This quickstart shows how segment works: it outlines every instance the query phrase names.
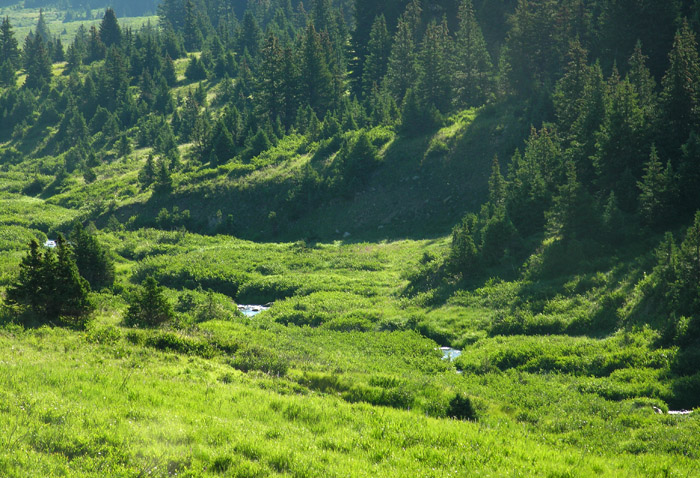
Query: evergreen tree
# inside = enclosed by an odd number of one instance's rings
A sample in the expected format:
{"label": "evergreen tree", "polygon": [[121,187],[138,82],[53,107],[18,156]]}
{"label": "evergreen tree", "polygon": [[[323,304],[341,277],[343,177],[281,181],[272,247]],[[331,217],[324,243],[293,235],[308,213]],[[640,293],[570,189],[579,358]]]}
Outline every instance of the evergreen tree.
{"label": "evergreen tree", "polygon": [[186,0],[185,5],[184,28],[184,47],[189,52],[197,51],[201,49],[203,41],[203,37],[197,11],[195,6],[191,0]]}
{"label": "evergreen tree", "polygon": [[464,278],[469,277],[469,274],[477,273],[480,269],[480,262],[476,242],[475,235],[477,228],[477,217],[473,214],[467,214],[462,220],[452,231],[452,239],[450,253],[448,260],[448,265],[452,272],[460,275]]}
{"label": "evergreen tree", "polygon": [[235,152],[235,146],[233,138],[231,134],[222,119],[220,119],[215,126],[212,138],[212,151],[216,164],[224,164],[234,156]]}
{"label": "evergreen tree", "polygon": [[675,196],[675,186],[674,175],[669,161],[665,169],[659,159],[656,147],[652,146],[650,157],[644,168],[644,175],[638,186],[640,191],[639,200],[639,209],[643,223],[654,228],[659,228],[668,224],[673,217],[673,208]]}
{"label": "evergreen tree", "polygon": [[584,105],[585,97],[585,90],[590,78],[590,70],[587,59],[588,53],[582,46],[579,40],[577,39],[571,43],[568,54],[568,62],[565,68],[563,77],[558,81],[553,98],[558,120],[558,124],[562,132],[569,133],[577,119],[581,116]]}
{"label": "evergreen tree", "polygon": [[688,140],[691,131],[698,126],[698,121],[700,94],[700,63],[695,36],[686,21],[676,35],[674,40],[673,47],[669,55],[669,68],[662,80],[661,106],[662,110],[660,129],[663,148],[663,152],[671,156],[677,155],[680,147]]}
{"label": "evergreen tree", "polygon": [[170,171],[167,162],[164,158],[160,158],[158,162],[153,191],[157,195],[169,195],[173,188],[173,183]]}
{"label": "evergreen tree", "polygon": [[21,311],[33,313],[34,319],[42,323],[61,321],[74,325],[82,325],[92,308],[88,297],[89,285],[79,274],[70,246],[60,233],[56,242],[56,251],[49,249],[42,252],[38,243],[34,239],[30,244],[30,250],[27,256],[22,260],[17,280],[7,288],[7,302]]}
{"label": "evergreen tree", "polygon": [[33,40],[28,36],[25,45],[24,54],[25,68],[27,75],[25,82],[25,87],[32,89],[40,89],[50,82],[52,74],[52,66],[45,43],[40,35],[34,35]]}
{"label": "evergreen tree", "polygon": [[456,102],[460,107],[469,106],[478,106],[484,103],[493,89],[493,82],[492,75],[493,65],[480,27],[475,17],[472,0],[461,0],[458,16],[459,26],[455,36],[454,73],[454,85],[456,96]]}
{"label": "evergreen tree", "polygon": [[192,82],[203,80],[207,78],[207,72],[205,68],[200,59],[196,55],[191,55],[185,73],[187,79]]}
{"label": "evergreen tree", "polygon": [[113,261],[106,251],[100,244],[95,235],[93,230],[84,228],[80,222],[77,222],[71,232],[70,239],[73,245],[75,256],[75,261],[80,274],[90,285],[92,289],[96,290],[105,287],[111,287],[114,281],[115,270]]}
{"label": "evergreen tree", "polygon": [[258,104],[262,116],[272,121],[282,114],[284,106],[283,87],[284,79],[282,73],[282,69],[284,66],[283,53],[278,44],[278,40],[276,36],[270,34],[267,39],[265,45],[262,50],[262,64],[261,64],[258,84],[259,96]]}
{"label": "evergreen tree", "polygon": [[262,39],[262,32],[255,18],[250,10],[246,10],[240,30],[238,38],[237,47],[238,53],[241,54],[246,50],[251,57],[256,57],[259,52]]}
{"label": "evergreen tree", "polygon": [[3,20],[0,26],[0,64],[7,62],[9,67],[12,68],[13,74],[20,66],[20,53],[18,47],[18,43],[15,37],[9,18],[6,16]]}
{"label": "evergreen tree", "polygon": [[104,44],[100,38],[98,31],[95,26],[92,26],[89,31],[87,43],[87,50],[86,63],[90,63],[104,59],[106,54],[106,48]]}
{"label": "evergreen tree", "polygon": [[42,9],[40,9],[39,16],[36,27],[36,35],[41,37],[41,38],[45,44],[49,43],[52,37],[49,30],[44,18]]}
{"label": "evergreen tree", "polygon": [[367,54],[363,68],[362,81],[362,92],[365,97],[369,97],[375,85],[381,85],[383,79],[387,70],[389,58],[391,51],[391,38],[388,32],[384,15],[380,15],[375,19],[370,33],[369,42],[367,46]]}
{"label": "evergreen tree", "polygon": [[386,85],[396,102],[401,102],[410,88],[415,84],[417,78],[416,63],[416,51],[417,31],[420,20],[420,6],[415,0],[409,6],[399,20],[396,32],[393,40],[391,52],[389,57],[386,78]]}
{"label": "evergreen tree", "polygon": [[126,133],[121,134],[117,143],[117,153],[118,157],[125,158],[129,156],[132,152],[132,148],[131,143]]}
{"label": "evergreen tree", "polygon": [[[641,159],[649,147],[649,125],[645,124],[643,113],[639,105],[634,88],[627,79],[623,80],[616,79],[614,72],[611,81],[610,105],[600,130],[596,135],[597,151],[593,159],[598,177],[598,188],[607,194],[614,189],[618,192],[618,198],[623,211],[634,211],[635,195],[634,190],[623,190],[619,185],[621,178],[627,169],[634,179],[633,183],[640,177],[643,163]],[[625,193],[632,193],[631,198]]]}
{"label": "evergreen tree", "polygon": [[156,168],[153,156],[149,154],[143,168],[139,173],[138,177],[141,187],[142,191],[155,182],[156,178]]}
{"label": "evergreen tree", "polygon": [[418,75],[417,92],[422,102],[429,107],[434,107],[442,113],[449,111],[450,99],[452,97],[450,72],[449,65],[452,46],[446,22],[439,23],[432,23],[427,27],[418,57]]}
{"label": "evergreen tree", "polygon": [[141,288],[135,295],[131,302],[124,319],[126,325],[134,327],[157,327],[174,319],[172,307],[163,294],[163,290],[151,275],[145,279]]}
{"label": "evergreen tree", "polygon": [[121,30],[118,24],[114,10],[111,8],[107,8],[99,27],[99,37],[107,49],[114,45],[119,47],[121,44]]}
{"label": "evergreen tree", "polygon": [[61,62],[65,61],[65,54],[63,46],[60,37],[56,37],[53,43],[53,47],[51,48],[52,54],[51,58],[52,62]]}
{"label": "evergreen tree", "polygon": [[508,185],[501,173],[500,165],[497,156],[495,156],[492,163],[492,172],[488,182],[489,190],[489,213],[491,217],[499,211],[505,210],[507,195],[507,191]]}
{"label": "evergreen tree", "polygon": [[4,60],[0,65],[0,86],[9,87],[16,85],[16,75],[15,70],[12,64],[9,60]]}
{"label": "evergreen tree", "polygon": [[311,23],[306,30],[303,40],[300,78],[300,91],[303,103],[307,104],[318,114],[322,116],[326,111],[332,107],[334,103],[333,92],[333,78],[329,69],[327,61],[322,49],[320,36]]}

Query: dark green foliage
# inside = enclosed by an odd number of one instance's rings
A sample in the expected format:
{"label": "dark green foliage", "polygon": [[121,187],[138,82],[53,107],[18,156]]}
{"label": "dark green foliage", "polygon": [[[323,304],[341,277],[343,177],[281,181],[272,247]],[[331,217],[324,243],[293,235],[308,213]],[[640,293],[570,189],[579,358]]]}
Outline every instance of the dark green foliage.
{"label": "dark green foliage", "polygon": [[439,23],[431,23],[425,32],[418,57],[418,77],[416,92],[421,102],[429,109],[434,108],[443,113],[448,110],[452,96],[452,82],[449,72],[452,45],[446,22]]}
{"label": "dark green foliage", "polygon": [[76,265],[81,276],[87,280],[92,289],[96,290],[113,285],[115,276],[114,262],[108,253],[99,242],[94,232],[91,228],[85,228],[78,222],[74,227],[70,235],[70,239],[73,245]]}
{"label": "dark green foliage", "polygon": [[673,220],[673,207],[675,203],[676,195],[675,185],[676,181],[670,160],[664,169],[658,155],[656,148],[652,147],[649,159],[645,166],[645,173],[638,185],[640,191],[639,200],[639,209],[643,223],[654,228],[661,228]]}
{"label": "dark green foliage", "polygon": [[35,35],[33,38],[27,37],[24,44],[23,57],[24,65],[27,75],[25,82],[26,88],[40,89],[46,85],[49,81],[51,76],[51,62],[46,44],[41,35]]}
{"label": "dark green foliage", "polygon": [[391,48],[391,38],[389,34],[384,16],[380,15],[374,21],[370,34],[369,41],[367,46],[368,50],[363,68],[362,85],[362,92],[365,97],[369,96],[373,89],[381,85],[382,81],[387,70]]}
{"label": "dark green foliage", "polygon": [[244,372],[254,371],[257,370],[272,375],[283,376],[287,373],[288,363],[284,358],[280,356],[270,349],[258,346],[249,346],[244,348],[239,349],[234,357],[230,360],[230,365],[235,368]]}
{"label": "dark green foliage", "polygon": [[113,45],[119,46],[121,43],[121,30],[118,24],[115,12],[112,8],[107,8],[99,27],[99,35],[102,42],[107,49]]}
{"label": "dark green foliage", "polygon": [[207,72],[204,66],[199,58],[193,55],[192,55],[189,62],[186,70],[185,75],[188,80],[192,82],[203,80],[207,78]]}
{"label": "dark green foliage", "polygon": [[475,237],[477,230],[477,219],[475,215],[471,214],[465,217],[452,231],[452,238],[451,249],[449,257],[449,265],[453,272],[461,275],[466,278],[476,273],[480,273],[480,262],[477,247],[478,237]]}
{"label": "dark green foliage", "polygon": [[455,43],[454,54],[455,58],[454,77],[455,102],[460,106],[477,106],[485,103],[494,89],[493,78],[493,65],[480,27],[475,17],[472,0],[461,0],[458,17],[459,27],[455,34]]}
{"label": "dark green foliage", "polygon": [[417,30],[420,22],[420,7],[418,2],[414,1],[409,5],[399,21],[393,41],[391,53],[389,57],[386,79],[386,85],[396,101],[402,101],[410,88],[415,84],[417,78],[416,63]]}
{"label": "dark green foliage", "polygon": [[11,69],[13,73],[20,67],[20,54],[17,41],[9,19],[7,16],[2,21],[0,28],[0,65],[4,65],[7,62],[6,68]]}
{"label": "dark green foliage", "polygon": [[450,400],[447,415],[449,417],[461,420],[476,420],[476,413],[469,397],[463,394],[457,394]]}
{"label": "dark green foliage", "polygon": [[39,244],[35,241],[30,242],[30,251],[21,262],[18,279],[7,289],[7,300],[10,305],[18,308],[20,312],[28,312],[30,319],[39,323],[65,322],[74,325],[82,325],[92,309],[88,296],[91,287],[79,274],[71,248],[61,234],[56,241],[56,251],[49,249],[42,251]]}
{"label": "dark green foliage", "polygon": [[670,155],[677,155],[679,147],[688,140],[691,131],[698,127],[698,107],[700,100],[700,60],[698,56],[696,37],[685,21],[682,27],[676,34],[669,57],[670,65],[662,81],[662,89],[660,103],[663,111],[660,124],[663,135],[664,146],[663,151]]}
{"label": "dark green foliage", "polygon": [[166,323],[174,319],[172,307],[168,300],[164,297],[162,289],[153,277],[149,276],[144,281],[142,285],[133,296],[129,307],[124,318],[125,325],[133,327],[157,327]]}

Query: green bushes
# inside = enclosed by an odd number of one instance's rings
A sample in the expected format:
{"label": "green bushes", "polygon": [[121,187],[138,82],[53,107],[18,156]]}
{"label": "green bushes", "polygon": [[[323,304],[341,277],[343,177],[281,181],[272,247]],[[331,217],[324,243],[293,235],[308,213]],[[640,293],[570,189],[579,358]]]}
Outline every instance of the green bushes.
{"label": "green bushes", "polygon": [[259,346],[250,345],[239,350],[234,358],[230,360],[230,365],[235,368],[244,372],[256,370],[272,375],[283,376],[287,373],[288,363],[284,358],[275,353],[272,350]]}
{"label": "green bushes", "polygon": [[125,324],[129,326],[144,327],[156,327],[166,323],[174,319],[174,314],[171,306],[167,299],[163,296],[163,291],[154,278],[149,276],[144,282],[143,286],[134,296],[124,318]]}
{"label": "green bushes", "polygon": [[456,394],[450,401],[447,413],[449,417],[461,420],[476,420],[476,412],[469,397],[463,394]]}

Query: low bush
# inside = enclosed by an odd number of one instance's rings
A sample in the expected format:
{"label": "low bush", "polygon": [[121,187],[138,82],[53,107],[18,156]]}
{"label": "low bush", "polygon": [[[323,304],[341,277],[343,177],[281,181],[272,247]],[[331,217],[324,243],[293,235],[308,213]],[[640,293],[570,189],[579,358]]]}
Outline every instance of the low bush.
{"label": "low bush", "polygon": [[288,361],[271,350],[260,346],[247,346],[239,351],[230,361],[230,365],[235,368],[244,372],[256,370],[272,375],[282,376],[286,375],[288,368]]}

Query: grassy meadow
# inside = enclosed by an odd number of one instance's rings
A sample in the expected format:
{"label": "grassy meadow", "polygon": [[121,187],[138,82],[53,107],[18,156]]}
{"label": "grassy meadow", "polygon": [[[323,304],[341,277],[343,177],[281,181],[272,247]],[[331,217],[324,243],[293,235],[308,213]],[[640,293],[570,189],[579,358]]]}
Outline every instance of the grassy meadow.
{"label": "grassy meadow", "polygon": [[[26,328],[14,322],[6,309],[0,311],[0,476],[106,476],[353,477],[544,476],[677,477],[700,476],[700,415],[656,414],[687,405],[686,382],[672,374],[681,352],[662,340],[663,332],[646,313],[640,291],[661,237],[637,238],[634,246],[616,256],[605,250],[584,258],[573,270],[542,274],[556,262],[554,243],[545,241],[523,260],[516,259],[466,283],[439,273],[450,248],[449,229],[469,210],[477,210],[485,196],[492,156],[509,157],[528,126],[527,117],[510,103],[463,111],[429,137],[404,137],[383,126],[368,132],[381,160],[365,186],[355,194],[331,189],[330,199],[318,200],[308,182],[334,168],[338,146],[292,133],[252,160],[213,167],[190,158],[190,144],[180,145],[183,167],[173,172],[173,192],[165,199],[140,186],[138,175],[152,149],[139,144],[133,128],[134,152],[119,158],[99,131],[92,138],[106,150],[89,183],[78,169],[57,180],[55,172],[62,159],[41,155],[56,130],[40,127],[13,145],[30,158],[0,167],[0,298],[15,279],[30,239],[45,240],[70,231],[73,221],[96,222],[98,239],[115,259],[116,280],[112,288],[90,293],[96,309],[85,327],[77,330],[47,325]],[[161,284],[177,318],[162,329],[135,329],[123,325],[129,300],[149,275]],[[271,308],[249,319],[238,312],[237,304],[269,304]],[[457,399],[467,396],[475,409],[471,420],[461,420]],[[177,60],[178,95],[197,87],[182,80],[186,60]],[[453,363],[442,359],[441,346],[455,347],[463,352]]]}

